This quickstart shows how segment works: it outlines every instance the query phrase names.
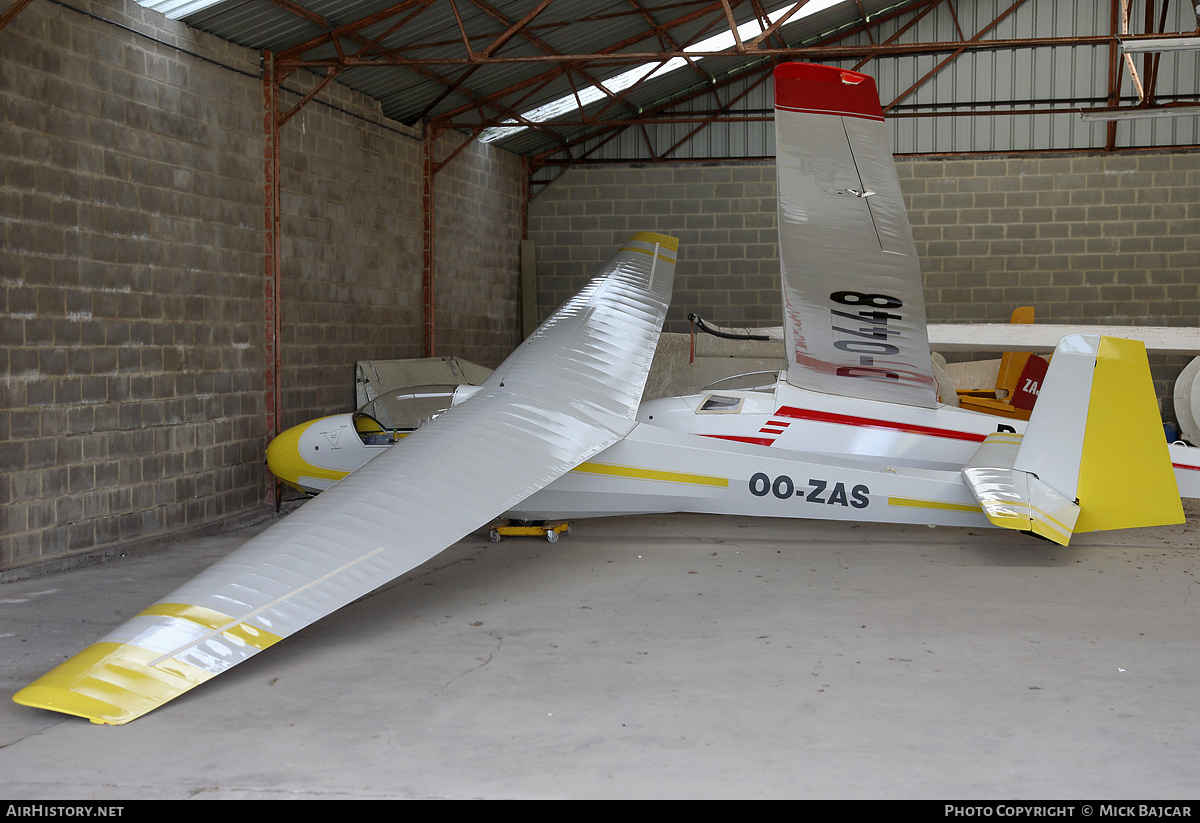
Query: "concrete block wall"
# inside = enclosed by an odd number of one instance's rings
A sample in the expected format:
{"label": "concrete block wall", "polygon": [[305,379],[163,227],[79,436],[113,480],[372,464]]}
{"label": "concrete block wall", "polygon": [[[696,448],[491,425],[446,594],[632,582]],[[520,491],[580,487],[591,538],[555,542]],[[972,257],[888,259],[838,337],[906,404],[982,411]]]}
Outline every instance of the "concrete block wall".
{"label": "concrete block wall", "polygon": [[[1200,152],[1155,153],[1121,155],[901,162],[897,167],[922,261],[930,322],[1006,322],[1017,305],[1034,305],[1038,321],[1053,323],[1195,327],[1200,325]],[[1165,421],[1174,422],[1174,381],[1192,357],[1150,355],[1151,370]]]}
{"label": "concrete block wall", "polygon": [[1046,322],[1194,326],[1200,321],[1200,152],[1092,156],[899,162],[897,166],[923,268],[931,322],[1005,322],[1016,305],[1035,305],[1038,319]]}
{"label": "concrete block wall", "polygon": [[[422,316],[422,275],[421,142],[419,133],[374,115],[367,103],[341,86],[333,86],[332,95],[307,105],[281,128],[281,246],[282,422],[286,428],[317,416],[350,411],[354,403],[353,364],[359,359],[423,357]],[[306,92],[313,78],[299,75],[284,82],[286,87]],[[287,110],[300,99],[298,94],[284,93],[280,107]]]}
{"label": "concrete block wall", "polygon": [[[257,505],[262,493],[263,387],[261,91],[251,78],[257,61],[218,42],[191,42],[225,66],[180,56],[177,51],[59,5],[34,3],[0,30],[0,198],[3,392],[0,407],[0,569],[77,556],[148,535],[163,535],[185,523],[213,523]],[[120,10],[98,3],[85,7],[98,15]],[[120,16],[124,24],[147,29],[144,20]]]}
{"label": "concrete block wall", "polygon": [[[435,356],[450,354],[494,368],[521,343],[520,323],[519,254],[523,168],[519,157],[484,143],[473,142],[447,163],[436,175],[435,211],[436,223]],[[452,131],[440,139],[436,157],[446,157],[466,138]]]}
{"label": "concrete block wall", "polygon": [[[352,364],[362,359],[398,359],[424,356],[423,305],[423,146],[418,133],[373,116],[363,121],[363,100],[340,86],[336,108],[309,105],[282,129],[282,260],[284,425],[294,425],[320,415],[344,412],[353,407]],[[518,156],[475,142],[451,159],[435,176],[435,355],[450,354],[490,367],[498,365],[520,342],[518,291],[521,167]],[[436,156],[444,159],[465,140],[451,132],[438,140]]]}
{"label": "concrete block wall", "polygon": [[775,172],[774,162],[719,165],[597,166],[572,168],[529,201],[528,237],[536,243],[539,316],[543,318],[577,291],[635,231],[652,231],[679,237],[680,245],[673,300],[664,330],[671,332],[688,331],[687,313],[692,311],[723,325],[777,325],[781,324]]}
{"label": "concrete block wall", "polygon": [[[51,3],[31,3],[0,32],[0,419],[0,575],[67,566],[137,544],[164,542],[173,534],[235,523],[269,511],[264,471],[264,152],[260,55],[186,28],[132,2],[82,0],[83,13]],[[334,84],[282,128],[283,345],[284,424],[353,408],[353,361],[422,355],[421,315],[421,141],[379,115],[377,105]],[[476,306],[503,306],[495,291],[517,290],[516,241],[505,254],[497,250],[521,225],[515,209],[473,207],[472,225],[462,238],[453,218],[437,225],[440,249],[481,247],[480,237],[496,238],[491,263],[474,269]],[[519,190],[519,161],[494,150],[461,154],[438,177],[451,182],[460,163],[473,170],[470,184],[440,200],[455,215],[457,197],[480,202],[479,187]],[[454,354],[495,365],[503,336],[491,330],[482,344],[463,335]],[[285,104],[295,101],[311,79],[286,80]],[[515,339],[518,320],[515,306],[496,311]],[[447,292],[470,291],[458,281]]]}
{"label": "concrete block wall", "polygon": [[[901,159],[897,168],[924,273],[927,310],[931,322],[1005,322],[1018,305],[1033,305],[1042,322],[1182,326],[1200,326],[1200,152],[1156,153],[1103,156],[1048,156],[1035,158]],[[540,312],[543,316],[578,288],[598,265],[634,230],[657,231],[681,237],[681,253],[667,331],[686,332],[689,310],[723,325],[779,325],[782,321],[779,292],[775,165],[771,162],[698,165],[589,166],[570,169],[529,202],[529,237],[537,243]],[[1190,358],[1154,356],[1151,365],[1167,419],[1172,419],[1172,382]]]}

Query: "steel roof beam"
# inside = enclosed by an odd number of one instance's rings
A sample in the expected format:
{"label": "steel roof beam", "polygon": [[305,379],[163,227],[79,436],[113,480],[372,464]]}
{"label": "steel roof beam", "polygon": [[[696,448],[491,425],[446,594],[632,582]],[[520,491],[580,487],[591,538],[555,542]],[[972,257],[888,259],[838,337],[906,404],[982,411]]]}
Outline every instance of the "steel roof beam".
{"label": "steel roof beam", "polygon": [[[963,53],[968,43],[964,43],[962,48],[954,51],[882,109],[886,115],[891,109],[914,92]],[[969,43],[979,42],[982,37],[991,31],[1027,1],[1025,0],[1015,0],[1011,5],[970,39]],[[953,4],[947,3],[953,17],[956,29],[962,38],[963,32],[959,26],[957,16],[953,11]]]}
{"label": "steel roof beam", "polygon": [[30,0],[16,0],[11,7],[0,16],[0,29],[2,29],[22,10],[32,1]]}
{"label": "steel roof beam", "polygon": [[[667,54],[660,52],[642,53],[630,56],[616,54],[622,49],[656,36],[660,30],[674,28],[712,15],[721,9],[719,3],[710,3],[702,8],[683,15],[652,30],[645,31],[610,46],[599,53],[605,59],[611,59],[615,62],[645,62],[666,60],[673,56],[684,56],[683,53]],[[559,67],[548,72],[528,78],[490,95],[488,99],[500,98],[529,87],[560,76],[576,63],[603,62],[590,59],[593,55],[573,55],[558,54],[541,57],[535,56],[522,62],[543,62],[560,63]],[[450,120],[460,114],[466,107],[441,114],[440,119]]]}
{"label": "steel roof beam", "polygon": [[283,61],[297,61],[303,53],[319,46],[324,45],[339,37],[356,34],[363,29],[417,7],[423,9],[433,4],[436,0],[404,0],[402,2],[346,24],[332,28],[320,35],[309,40],[280,52],[278,58]]}
{"label": "steel roof beam", "polygon": [[[607,65],[664,61],[676,58],[701,57],[734,57],[743,56],[824,59],[930,54],[964,51],[1004,50],[1051,46],[1105,46],[1148,38],[1142,35],[1125,36],[1104,34],[1073,37],[1052,37],[987,40],[964,43],[960,41],[941,41],[918,44],[832,46],[799,46],[760,49],[752,53],[740,54],[733,50],[699,51],[596,53],[494,57],[478,61],[449,57],[409,58],[386,55],[371,59],[359,59],[348,56],[343,64],[336,57],[292,62],[292,67],[323,68],[340,64],[346,67],[381,66],[463,66],[479,62],[503,65],[542,63],[595,63]],[[523,87],[545,78],[541,76],[517,84],[512,88]],[[503,94],[497,91],[489,99]]]}

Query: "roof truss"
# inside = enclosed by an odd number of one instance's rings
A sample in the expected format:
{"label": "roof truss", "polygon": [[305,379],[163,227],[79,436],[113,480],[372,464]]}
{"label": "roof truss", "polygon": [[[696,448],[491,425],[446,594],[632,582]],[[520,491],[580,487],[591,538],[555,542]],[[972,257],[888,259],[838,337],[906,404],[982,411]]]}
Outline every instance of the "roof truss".
{"label": "roof truss", "polygon": [[[968,32],[959,24],[954,0],[909,0],[870,14],[861,0],[845,4],[852,11],[835,30],[803,38],[787,25],[798,20],[809,0],[793,3],[771,22],[767,11],[781,11],[764,0],[632,0],[574,20],[561,17],[588,7],[575,0],[403,0],[348,22],[325,19],[293,0],[269,0],[322,31],[276,53],[280,76],[302,69],[323,73],[327,80],[353,72],[389,70],[413,75],[410,98],[420,98],[402,118],[409,124],[425,120],[436,134],[452,128],[477,136],[490,127],[521,125],[536,130],[545,140],[531,155],[533,165],[577,161],[623,129],[644,129],[648,123],[694,123],[686,138],[651,155],[664,160],[707,124],[769,118],[769,112],[738,110],[745,93],[731,91],[732,78],[759,84],[778,61],[796,59],[819,62],[852,60],[857,69],[894,56],[935,55],[935,66],[883,107],[893,116],[957,116],[994,113],[996,103],[986,100],[954,100],[954,104],[915,111],[908,101],[916,91],[967,51],[1106,46],[1111,53],[1107,99],[1030,100],[1030,111],[1123,107],[1119,92],[1125,71],[1135,78],[1141,107],[1173,104],[1155,97],[1157,55],[1144,56],[1140,72],[1132,57],[1121,55],[1120,41],[1163,36],[1169,0],[1143,0],[1142,33],[1130,32],[1130,0],[1112,0],[1111,30],[1101,34],[1014,38],[997,36],[1002,23],[1029,1],[998,2],[993,20]],[[610,88],[609,77],[631,67],[664,64],[672,60],[684,60],[687,74],[667,99],[646,105],[644,90],[653,79],[652,72],[623,89]],[[918,22],[938,9],[954,19],[954,40],[917,41]],[[552,117],[534,122],[526,113],[550,100],[565,97],[576,103],[561,106]],[[695,45],[731,28],[736,35],[728,47],[697,51]],[[761,33],[751,37],[736,36],[738,24],[757,19]],[[599,89],[605,99],[588,105],[581,95],[583,89]],[[707,69],[718,57],[727,67],[716,76]],[[711,103],[698,112],[696,102],[704,97]],[[684,101],[693,104],[686,114],[677,109]],[[741,65],[729,70],[730,59]]]}

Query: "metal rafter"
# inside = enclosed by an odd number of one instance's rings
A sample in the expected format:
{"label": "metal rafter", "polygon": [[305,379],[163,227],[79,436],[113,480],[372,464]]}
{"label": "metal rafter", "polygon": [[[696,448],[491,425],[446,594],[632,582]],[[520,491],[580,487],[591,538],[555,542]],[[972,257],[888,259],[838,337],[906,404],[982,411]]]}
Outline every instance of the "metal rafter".
{"label": "metal rafter", "polygon": [[[547,54],[551,55],[562,56],[558,51],[528,30],[525,25],[510,27],[510,31],[517,34]],[[475,5],[498,21],[505,25],[509,24],[508,17],[484,0],[471,0]],[[585,70],[577,67],[575,70],[590,83],[595,85],[612,98],[616,99],[612,93],[604,87],[601,81]],[[571,72],[569,68],[563,73],[574,90],[574,83],[571,79]],[[547,0],[541,8],[548,4],[552,0]]]}
{"label": "metal rafter", "polygon": [[[750,56],[757,57],[806,58],[820,56],[828,59],[948,53],[962,49],[971,51],[1004,50],[1037,46],[1106,45],[1124,40],[1128,42],[1162,38],[1155,34],[1123,36],[1104,34],[1098,35],[999,39],[973,42],[949,41],[883,45],[868,44],[828,47],[814,45],[757,49],[752,53],[741,54],[731,49],[703,51],[596,52],[577,54],[556,54],[497,57],[476,61],[460,57],[439,57],[413,58],[392,54],[372,58],[344,57],[322,58],[290,63],[293,68],[326,68],[340,64],[344,67],[417,66],[465,66],[479,61],[500,65],[541,64],[599,64],[614,65],[693,58]],[[540,76],[515,85],[511,89],[521,88],[544,78]],[[498,92],[487,96],[489,102],[505,93]]]}
{"label": "metal rafter", "polygon": [[[512,124],[533,128],[556,144],[551,152],[571,152],[582,143],[606,140],[607,131],[665,117],[685,96],[676,95],[666,106],[633,106],[629,96],[648,84],[652,71],[626,89],[614,90],[601,77],[616,66],[686,60],[714,101],[712,122],[739,116],[698,58],[729,57],[752,60],[766,71],[780,59],[835,60],[858,59],[856,69],[873,59],[903,55],[942,55],[938,65],[884,107],[892,114],[923,84],[964,52],[1063,46],[1107,46],[1110,50],[1109,99],[1105,108],[1119,108],[1123,69],[1136,66],[1122,55],[1118,41],[1164,36],[1168,1],[1144,0],[1144,34],[1127,34],[1129,0],[1112,0],[1112,25],[1108,33],[1084,36],[984,39],[1025,0],[1014,0],[986,27],[967,40],[950,0],[915,0],[868,18],[861,0],[856,0],[860,21],[813,45],[790,45],[781,38],[781,29],[808,1],[796,2],[776,22],[768,24],[764,0],[692,0],[652,6],[643,0],[626,0],[627,8],[575,20],[573,26],[615,20],[640,21],[640,29],[627,32],[620,42],[576,52],[558,50],[540,34],[568,24],[537,19],[556,0],[540,0],[514,21],[496,0],[403,0],[355,21],[329,21],[299,5],[303,0],[269,0],[323,29],[322,33],[277,55],[279,76],[298,69],[325,70],[321,86],[346,68],[403,67],[442,87],[408,122],[429,118],[435,136],[451,128],[477,135],[485,128]],[[578,100],[584,82],[602,90],[608,100],[535,123],[522,116],[556,84],[565,84]],[[924,17],[943,6],[951,16],[959,39],[943,42],[900,42]],[[766,29],[725,49],[696,52],[687,50],[715,30],[736,29],[739,16],[756,18]],[[384,45],[418,15],[435,22],[436,36],[416,42]],[[1159,56],[1147,55],[1140,64],[1141,106],[1153,106]],[[485,87],[489,68],[524,66],[523,77],[498,90]],[[468,4],[499,25],[480,32],[479,18],[465,15]],[[979,112],[981,103],[961,100],[958,111],[939,111],[936,115],[962,114],[964,104]],[[535,46],[533,53],[507,48],[516,40]],[[562,136],[562,128],[586,128],[584,136]],[[884,21],[893,33],[886,41],[876,35]],[[453,97],[463,100],[446,111],[436,111]],[[851,38],[861,34],[871,42],[851,45]]]}
{"label": "metal rafter", "polygon": [[[882,109],[885,114],[889,113],[893,108],[927,82],[935,75],[951,63],[966,50],[968,44],[979,42],[982,37],[992,30],[1024,4],[1027,0],[1014,0],[1009,7],[998,14],[995,18],[968,41],[964,42],[961,48],[954,51]],[[953,10],[953,3],[946,2],[946,6],[950,10],[955,26],[960,38],[964,37],[956,15]]]}
{"label": "metal rafter", "polygon": [[[758,64],[730,74],[722,81],[673,98],[662,104],[645,111],[638,120],[599,122],[592,124],[603,127],[598,130],[577,138],[568,143],[568,150],[590,141],[597,141],[583,156],[587,156],[609,142],[627,127],[643,120],[652,120],[658,123],[695,123],[699,124],[688,136],[670,149],[669,154],[704,127],[716,122],[746,122],[773,120],[773,112],[744,116],[731,114],[729,109],[734,100],[722,107],[717,92],[728,86],[746,79],[752,79],[750,89],[760,85],[769,76],[777,61],[773,59],[766,59]],[[926,0],[922,3],[876,17],[874,21],[867,21],[836,36],[830,42],[848,38],[881,25],[915,9],[921,9],[886,42],[893,42],[943,0]],[[664,113],[684,103],[688,102],[711,93],[718,102],[718,112],[708,116],[667,117]],[[546,165],[558,163],[549,159],[561,149],[547,149],[530,157],[530,174],[535,173]],[[869,62],[869,57],[858,64]],[[567,123],[561,125],[581,125]]]}
{"label": "metal rafter", "polygon": [[[763,63],[731,74],[711,87],[706,87],[672,99],[643,113],[643,119],[655,122],[702,122],[705,126],[718,120],[714,117],[692,117],[670,118],[663,117],[663,113],[682,104],[708,94],[713,90],[720,89],[749,78],[758,77],[752,85],[757,85],[766,79],[774,66],[769,60]],[[568,143],[569,147],[573,148],[592,140],[601,140],[591,151],[610,140],[626,128],[638,121],[625,120],[600,123],[602,130],[576,138]],[[548,149],[532,156],[529,162],[533,171],[551,162],[551,158],[559,149]],[[773,112],[764,115],[741,118],[727,118],[731,120],[764,120],[773,119]]]}
{"label": "metal rafter", "polygon": [[[280,67],[280,78],[297,69],[312,66],[301,59],[303,52],[331,43],[338,55],[338,65],[326,67],[331,74],[339,73],[349,61],[341,45],[341,38],[347,38],[361,47],[353,59],[367,61],[366,65],[379,65],[376,57],[394,52],[382,46],[382,40],[427,9],[434,0],[408,0],[355,22],[339,26],[286,0],[270,0],[275,4],[327,29],[325,34],[309,40],[282,53],[290,57],[277,56],[277,63]],[[472,67],[453,80],[429,69],[423,65],[411,67],[413,71],[445,87],[444,92],[431,104],[430,108],[450,93],[457,90],[477,108],[481,105],[478,95],[459,87],[482,63],[477,61]],[[402,18],[376,37],[368,39],[358,34],[362,29],[396,16]],[[549,132],[538,124],[526,120],[517,112],[501,107],[496,109],[500,114],[528,127],[536,129],[550,136]],[[501,46],[512,36],[504,32],[484,51],[488,54]],[[554,0],[546,0],[527,17],[526,23]],[[285,116],[289,119],[301,107],[298,106]],[[463,32],[469,55],[473,53]],[[314,94],[310,93],[300,105],[306,103]],[[445,128],[440,128],[435,130],[439,135]],[[416,120],[422,119],[428,108]],[[515,26],[513,33],[521,27]]]}
{"label": "metal rafter", "polygon": [[0,17],[0,29],[2,29],[23,9],[28,6],[31,0],[16,0]]}
{"label": "metal rafter", "polygon": [[[652,60],[665,60],[672,56],[685,56],[681,53],[650,52],[631,55],[621,53],[621,50],[658,36],[662,30],[680,27],[720,11],[720,3],[710,3],[699,9],[685,14],[669,22],[631,36],[602,50],[596,60],[597,54],[581,55],[571,55],[559,53],[508,58],[492,58],[492,62],[501,63],[516,62],[557,64],[555,68],[540,74],[526,78],[502,90],[490,94],[482,101],[487,104],[528,88],[556,79],[569,70],[590,62],[602,63],[607,61],[643,63]],[[441,121],[450,122],[472,107],[462,106],[438,116]]]}

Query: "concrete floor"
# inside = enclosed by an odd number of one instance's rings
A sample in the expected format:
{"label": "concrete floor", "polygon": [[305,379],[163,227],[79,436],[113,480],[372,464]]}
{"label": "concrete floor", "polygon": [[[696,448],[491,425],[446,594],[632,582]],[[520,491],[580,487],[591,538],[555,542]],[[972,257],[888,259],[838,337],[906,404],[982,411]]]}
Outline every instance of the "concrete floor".
{"label": "concrete floor", "polygon": [[[562,541],[466,539],[409,575],[127,726],[106,726],[0,702],[0,795],[13,799],[478,798],[890,798],[1195,799],[1200,785],[1200,713],[1194,710],[1200,678],[1200,530],[1192,504],[1186,526],[1079,537],[1069,549],[998,531],[686,516],[580,520]],[[244,530],[76,571],[0,585],[0,677],[6,697],[241,543],[256,530]]]}

